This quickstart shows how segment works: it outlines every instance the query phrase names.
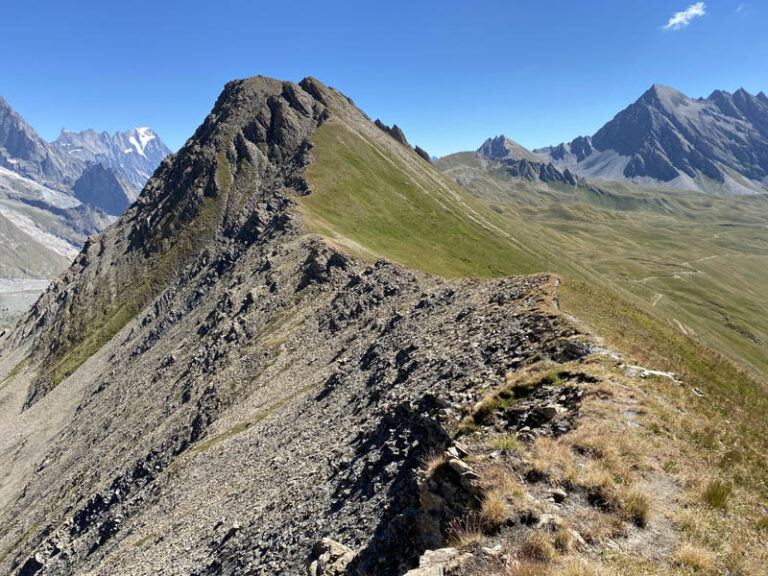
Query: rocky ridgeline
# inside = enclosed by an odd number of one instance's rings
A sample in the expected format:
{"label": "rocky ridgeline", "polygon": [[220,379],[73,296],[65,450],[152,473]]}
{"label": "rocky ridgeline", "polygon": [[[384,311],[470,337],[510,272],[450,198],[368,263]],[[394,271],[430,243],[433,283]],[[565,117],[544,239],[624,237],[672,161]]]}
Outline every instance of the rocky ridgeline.
{"label": "rocky ridgeline", "polygon": [[[383,261],[361,262],[305,234],[292,197],[311,193],[300,174],[312,157],[311,134],[332,115],[363,130],[379,131],[346,97],[310,78],[297,85],[260,77],[228,84],[206,121],[178,154],[165,160],[136,203],[117,224],[89,242],[75,262],[2,341],[2,364],[10,376],[0,389],[0,469],[4,470],[0,500],[0,572],[25,576],[63,574],[304,574],[309,566],[316,573],[402,574],[416,567],[426,550],[441,548],[451,517],[463,511],[461,501],[424,510],[422,498],[429,489],[418,473],[426,456],[450,449],[454,433],[476,404],[511,373],[542,360],[571,359],[585,353],[575,329],[549,306],[553,281],[544,275],[491,281],[446,281]],[[465,499],[475,489],[460,457],[450,458],[443,483]],[[567,406],[546,393],[541,403]],[[529,413],[536,413],[539,397],[531,396]],[[531,417],[518,414],[521,431]]]}
{"label": "rocky ridgeline", "polygon": [[[378,128],[389,135],[401,144],[409,148],[411,147],[402,129],[395,124],[391,127],[390,127],[383,123],[380,119],[376,119],[374,123]],[[431,158],[427,152],[417,145],[413,149],[420,157],[426,161],[431,163]]]}
{"label": "rocky ridgeline", "polygon": [[[560,169],[567,167],[581,175],[611,180],[634,179],[645,184],[670,184],[689,189],[708,189],[702,184],[708,180],[726,185],[726,189],[738,193],[764,192],[768,165],[768,99],[762,92],[754,96],[741,88],[733,93],[717,90],[706,98],[690,98],[675,89],[655,84],[635,102],[620,112],[592,136],[581,136],[570,142],[535,151],[544,158],[551,159]],[[743,178],[733,182],[734,172]]]}

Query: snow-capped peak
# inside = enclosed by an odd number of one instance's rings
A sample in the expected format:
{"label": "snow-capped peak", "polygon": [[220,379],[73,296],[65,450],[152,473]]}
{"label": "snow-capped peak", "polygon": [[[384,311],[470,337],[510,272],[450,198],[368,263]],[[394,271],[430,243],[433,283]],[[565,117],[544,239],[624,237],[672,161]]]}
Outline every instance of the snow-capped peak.
{"label": "snow-capped peak", "polygon": [[130,143],[138,154],[146,158],[145,149],[148,143],[156,138],[156,136],[150,128],[146,127],[140,127],[133,130],[134,134],[131,134],[128,139]]}

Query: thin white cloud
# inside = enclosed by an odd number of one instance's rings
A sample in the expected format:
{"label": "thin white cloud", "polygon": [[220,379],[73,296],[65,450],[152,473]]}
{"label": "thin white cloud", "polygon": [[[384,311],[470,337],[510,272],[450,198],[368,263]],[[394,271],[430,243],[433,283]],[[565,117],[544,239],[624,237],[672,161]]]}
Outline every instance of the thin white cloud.
{"label": "thin white cloud", "polygon": [[741,13],[747,6],[748,5],[744,3],[740,3],[737,7],[735,11],[737,13]]}
{"label": "thin white cloud", "polygon": [[691,5],[686,9],[675,13],[662,28],[665,30],[678,30],[687,27],[693,19],[706,15],[704,2],[698,2]]}

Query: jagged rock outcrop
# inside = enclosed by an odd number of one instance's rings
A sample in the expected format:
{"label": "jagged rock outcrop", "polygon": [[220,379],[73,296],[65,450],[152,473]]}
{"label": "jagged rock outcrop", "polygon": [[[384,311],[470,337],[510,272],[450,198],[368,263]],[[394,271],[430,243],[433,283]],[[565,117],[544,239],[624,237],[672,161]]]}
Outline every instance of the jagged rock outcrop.
{"label": "jagged rock outcrop", "polygon": [[480,147],[476,153],[489,159],[513,161],[526,160],[530,162],[541,162],[541,159],[533,153],[522,146],[503,135],[500,135],[493,138],[488,138]]}
{"label": "jagged rock outcrop", "polygon": [[57,187],[71,185],[78,174],[83,168],[79,162],[71,163],[60,157],[54,149],[38,135],[8,103],[0,95],[0,165],[21,175],[41,183]]}
{"label": "jagged rock outcrop", "polygon": [[568,169],[561,171],[551,162],[542,162],[541,158],[518,144],[502,135],[487,139],[474,154],[487,159],[504,163],[508,174],[514,178],[519,178],[530,182],[559,183],[576,185],[577,180]]}
{"label": "jagged rock outcrop", "polygon": [[414,151],[421,157],[426,161],[431,163],[432,161],[430,156],[429,153],[417,145],[417,146],[414,147]]}
{"label": "jagged rock outcrop", "polygon": [[576,179],[567,168],[562,172],[555,167],[552,163],[531,162],[522,158],[521,160],[507,161],[507,171],[512,177],[525,179],[531,181],[539,181],[547,183],[557,182],[567,184],[576,185]]}
{"label": "jagged rock outcrop", "polygon": [[403,131],[395,124],[391,127],[390,127],[383,123],[380,119],[376,119],[374,123],[380,129],[388,134],[402,145],[410,147],[410,145],[407,140]]}
{"label": "jagged rock outcrop", "polygon": [[[749,193],[763,191],[768,173],[768,100],[762,93],[755,96],[741,89],[732,94],[717,90],[707,98],[692,99],[674,89],[656,84],[651,87],[634,103],[619,113],[591,137],[579,137],[568,143],[535,151],[545,158],[550,159],[560,168],[568,168],[580,175],[609,179],[632,179],[648,184],[654,183],[708,191],[706,178],[730,192]],[[730,173],[735,173],[744,178],[737,180]]]}
{"label": "jagged rock outcrop", "polygon": [[9,377],[0,389],[0,572],[29,575],[89,573],[152,574],[303,574],[314,560],[333,567],[348,556],[312,546],[327,537],[356,551],[348,565],[363,573],[398,574],[414,567],[435,536],[425,529],[416,471],[427,454],[447,448],[451,430],[481,397],[511,372],[542,359],[567,356],[577,330],[549,307],[553,282],[546,275],[487,281],[447,281],[383,261],[364,262],[340,252],[320,238],[307,237],[293,198],[313,193],[301,173],[312,160],[312,134],[324,121],[342,122],[373,135],[378,130],[346,97],[309,77],[298,84],[259,77],[228,83],[209,116],[181,151],[165,159],[136,202],[116,224],[89,241],[74,262],[19,323],[0,340],[0,366]]}

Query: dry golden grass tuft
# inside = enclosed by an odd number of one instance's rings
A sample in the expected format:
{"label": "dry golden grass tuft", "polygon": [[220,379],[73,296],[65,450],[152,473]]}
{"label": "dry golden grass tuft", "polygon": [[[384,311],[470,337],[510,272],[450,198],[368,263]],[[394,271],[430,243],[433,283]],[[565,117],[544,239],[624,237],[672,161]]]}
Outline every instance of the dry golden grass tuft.
{"label": "dry golden grass tuft", "polygon": [[718,479],[712,479],[707,482],[702,492],[702,498],[705,503],[712,508],[727,509],[728,501],[732,491],[732,485],[725,481]]}
{"label": "dry golden grass tuft", "polygon": [[531,530],[525,537],[520,547],[519,555],[522,559],[534,562],[545,563],[554,561],[556,557],[556,551],[549,534],[542,531],[535,530]]}
{"label": "dry golden grass tuft", "polygon": [[490,531],[494,531],[507,519],[508,511],[505,494],[501,489],[493,489],[484,495],[481,505],[480,516],[485,530]]}
{"label": "dry golden grass tuft", "polygon": [[675,558],[675,563],[679,566],[693,570],[697,573],[702,574],[713,574],[717,572],[717,568],[714,557],[710,552],[699,547],[694,546],[690,544],[685,544],[676,551]]}
{"label": "dry golden grass tuft", "polygon": [[599,565],[590,560],[584,559],[567,559],[559,570],[553,573],[559,576],[608,576],[607,571]]}
{"label": "dry golden grass tuft", "polygon": [[530,460],[531,470],[544,478],[565,480],[574,483],[578,480],[579,474],[574,465],[575,459],[570,447],[561,440],[557,440],[543,436],[536,438],[531,449]]}
{"label": "dry golden grass tuft", "polygon": [[447,462],[446,458],[443,451],[431,451],[422,458],[421,464],[423,469],[430,478],[434,475],[438,468]]}
{"label": "dry golden grass tuft", "polygon": [[557,551],[561,553],[570,553],[574,547],[574,539],[569,528],[565,526],[561,526],[554,532],[552,540],[554,546]]}
{"label": "dry golden grass tuft", "polygon": [[624,521],[614,514],[609,513],[597,510],[593,510],[585,514],[579,521],[576,528],[588,544],[594,545],[598,545],[609,539],[624,536],[626,533],[626,527]]}
{"label": "dry golden grass tuft", "polygon": [[509,564],[501,574],[504,576],[546,576],[552,573],[550,564],[542,562],[526,560],[517,560]]}
{"label": "dry golden grass tuft", "polygon": [[473,544],[482,542],[484,538],[483,521],[480,515],[475,512],[470,512],[460,518],[455,518],[449,522],[447,529],[448,538],[446,543],[450,546],[461,549],[465,548]]}
{"label": "dry golden grass tuft", "polygon": [[478,471],[480,475],[480,483],[484,491],[499,491],[506,496],[510,498],[522,498],[525,494],[525,490],[512,469],[506,465],[498,463],[482,466]]}
{"label": "dry golden grass tuft", "polygon": [[621,503],[621,510],[624,517],[629,521],[642,528],[646,527],[650,516],[651,508],[651,501],[648,495],[643,491],[636,487],[630,487],[620,495]]}

